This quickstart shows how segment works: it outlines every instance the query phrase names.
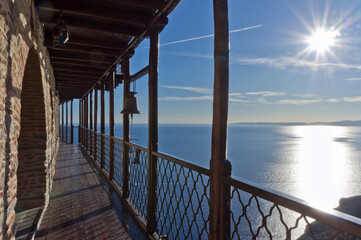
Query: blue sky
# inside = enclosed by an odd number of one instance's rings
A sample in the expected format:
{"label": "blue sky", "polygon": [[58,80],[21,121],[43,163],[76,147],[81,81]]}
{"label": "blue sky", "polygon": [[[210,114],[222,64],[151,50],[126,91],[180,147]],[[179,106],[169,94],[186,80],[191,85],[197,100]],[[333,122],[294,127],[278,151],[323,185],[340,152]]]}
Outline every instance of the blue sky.
{"label": "blue sky", "polygon": [[[253,122],[260,121],[277,122],[302,121],[306,122],[315,121],[359,120],[361,103],[361,13],[361,1],[306,1],[229,0],[229,21],[230,31],[241,30],[230,33],[230,87],[229,122]],[[169,23],[160,35],[159,84],[159,123],[212,123],[213,55],[213,37],[208,36],[214,33],[212,0],[183,0],[169,17]],[[136,85],[137,95],[142,114],[134,116],[134,123],[146,123],[148,115],[147,86],[148,76],[139,79]],[[131,75],[148,65],[149,40],[145,40],[136,50],[131,62]],[[324,51],[310,48],[310,39],[315,31],[336,32],[332,39],[333,43]],[[116,123],[121,123],[122,94],[123,88],[121,84],[116,90],[115,111]],[[75,102],[74,109],[77,113],[79,103]],[[74,114],[76,123],[78,114]],[[176,42],[189,39],[194,40]]]}

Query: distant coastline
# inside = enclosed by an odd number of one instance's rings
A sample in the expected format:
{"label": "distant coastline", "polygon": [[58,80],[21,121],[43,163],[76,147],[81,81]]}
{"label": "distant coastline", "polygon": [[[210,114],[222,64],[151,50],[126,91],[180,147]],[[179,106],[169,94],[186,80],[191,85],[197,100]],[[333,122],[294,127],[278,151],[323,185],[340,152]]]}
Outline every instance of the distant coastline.
{"label": "distant coastline", "polygon": [[247,125],[256,126],[263,126],[261,125],[268,126],[301,126],[306,125],[304,126],[316,125],[335,126],[361,126],[361,120],[353,121],[347,120],[343,120],[345,121],[327,122],[312,122],[308,123],[302,122],[247,122],[231,123],[230,125],[234,126],[236,125],[243,126]]}

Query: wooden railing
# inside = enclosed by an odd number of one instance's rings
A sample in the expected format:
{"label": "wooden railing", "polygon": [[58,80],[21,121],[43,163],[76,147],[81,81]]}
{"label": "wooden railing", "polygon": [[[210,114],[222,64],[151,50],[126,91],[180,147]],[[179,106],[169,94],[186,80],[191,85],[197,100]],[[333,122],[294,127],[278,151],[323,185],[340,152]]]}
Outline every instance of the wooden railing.
{"label": "wooden railing", "polygon": [[[155,151],[151,153],[155,158],[157,166],[156,170],[157,182],[155,189],[149,189],[148,179],[149,173],[147,168],[149,151],[147,149],[114,137],[114,158],[109,157],[110,148],[109,147],[110,139],[109,135],[97,133],[80,127],[80,145],[86,154],[91,157],[120,196],[125,205],[145,232],[147,228],[147,216],[155,213],[157,230],[153,237],[165,239],[206,239],[209,234],[209,220],[212,213],[209,208],[210,200],[210,170]],[[224,221],[226,225],[226,239],[359,239],[361,235],[361,219],[336,211],[323,211],[299,199],[271,190],[250,182],[232,177],[224,177],[223,182],[226,190],[223,196],[227,204]],[[147,206],[148,193],[156,192],[157,201],[155,206]],[[129,158],[125,164],[122,152],[125,147],[129,150]],[[114,178],[110,181],[109,174],[112,164],[114,168]],[[105,139],[104,144],[99,147],[100,137]],[[89,142],[90,136],[94,136],[93,142]],[[95,156],[92,149],[97,149],[97,155]],[[104,159],[103,167],[99,158]],[[104,154],[103,158],[99,152]]]}

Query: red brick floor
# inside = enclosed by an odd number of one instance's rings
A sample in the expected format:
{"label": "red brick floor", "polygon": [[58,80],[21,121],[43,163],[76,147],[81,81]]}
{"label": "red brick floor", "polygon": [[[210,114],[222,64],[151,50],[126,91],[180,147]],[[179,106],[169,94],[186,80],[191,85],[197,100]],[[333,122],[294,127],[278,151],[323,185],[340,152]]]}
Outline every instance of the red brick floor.
{"label": "red brick floor", "polygon": [[107,183],[100,175],[94,166],[87,161],[82,155],[79,146],[61,143],[60,145],[50,202],[45,214],[38,232],[35,239],[60,239],[64,240],[69,239],[146,239],[126,212],[116,195],[112,192]]}

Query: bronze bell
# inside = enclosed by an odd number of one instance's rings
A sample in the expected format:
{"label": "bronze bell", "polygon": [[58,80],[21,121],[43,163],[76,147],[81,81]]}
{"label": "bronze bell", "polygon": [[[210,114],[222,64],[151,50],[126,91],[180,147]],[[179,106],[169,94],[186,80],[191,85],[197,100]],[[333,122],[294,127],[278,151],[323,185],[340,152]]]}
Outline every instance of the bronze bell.
{"label": "bronze bell", "polygon": [[139,114],[141,113],[137,105],[137,99],[134,95],[138,92],[129,92],[128,96],[125,99],[125,103],[122,111],[120,112],[123,114]]}

